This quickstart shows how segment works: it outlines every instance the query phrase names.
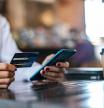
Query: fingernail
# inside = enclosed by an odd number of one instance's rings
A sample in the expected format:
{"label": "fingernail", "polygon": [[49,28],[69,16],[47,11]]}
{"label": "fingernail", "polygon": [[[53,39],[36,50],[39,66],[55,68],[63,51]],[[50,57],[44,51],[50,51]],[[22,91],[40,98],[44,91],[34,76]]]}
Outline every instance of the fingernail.
{"label": "fingernail", "polygon": [[46,71],[49,71],[51,69],[47,68],[46,67]]}
{"label": "fingernail", "polygon": [[62,65],[59,63],[56,65],[59,67]]}
{"label": "fingernail", "polygon": [[42,72],[43,76],[45,73],[44,69]]}

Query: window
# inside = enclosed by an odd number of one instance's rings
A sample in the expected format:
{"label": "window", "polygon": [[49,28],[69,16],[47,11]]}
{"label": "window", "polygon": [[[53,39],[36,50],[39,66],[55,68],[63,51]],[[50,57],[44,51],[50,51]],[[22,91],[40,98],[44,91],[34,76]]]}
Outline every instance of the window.
{"label": "window", "polygon": [[102,36],[104,39],[104,3],[102,3],[102,0],[85,0],[85,12],[86,26],[86,32],[89,37],[89,38],[93,44],[98,45],[100,44],[101,40],[100,40]]}

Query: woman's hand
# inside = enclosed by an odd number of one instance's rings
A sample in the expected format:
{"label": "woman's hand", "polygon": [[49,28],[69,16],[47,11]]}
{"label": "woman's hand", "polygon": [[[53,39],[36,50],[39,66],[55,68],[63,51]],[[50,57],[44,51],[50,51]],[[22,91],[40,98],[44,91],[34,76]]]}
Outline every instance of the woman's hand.
{"label": "woman's hand", "polygon": [[[69,68],[69,63],[67,62],[58,62],[58,64],[57,62],[55,66],[48,66],[44,68],[45,69],[41,71],[41,74],[49,80],[56,81],[58,81],[59,82],[64,80],[65,79],[64,74],[64,70],[67,68]],[[50,57],[51,58],[55,55],[51,55],[47,57],[43,63],[43,64],[47,62],[49,59],[50,61]]]}
{"label": "woman's hand", "polygon": [[14,77],[16,69],[16,67],[15,66],[10,64],[0,63],[0,88],[8,88],[8,87],[11,83],[12,82],[14,81]]}

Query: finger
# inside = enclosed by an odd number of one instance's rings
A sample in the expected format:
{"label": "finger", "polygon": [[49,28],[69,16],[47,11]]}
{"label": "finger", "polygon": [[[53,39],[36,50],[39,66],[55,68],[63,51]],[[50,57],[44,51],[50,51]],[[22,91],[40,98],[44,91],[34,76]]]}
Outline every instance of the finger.
{"label": "finger", "polygon": [[52,55],[47,56],[45,60],[44,60],[42,64],[44,65],[46,63],[53,57],[54,57],[54,54],[50,54]]}
{"label": "finger", "polygon": [[17,68],[13,65],[9,64],[0,63],[0,70],[3,71],[3,70],[6,71],[4,70],[11,71],[15,71],[16,69]]}
{"label": "finger", "polygon": [[10,78],[14,76],[16,74],[14,72],[4,71],[0,71],[0,78]]}
{"label": "finger", "polygon": [[64,73],[62,72],[59,73],[50,71],[51,72],[49,72],[42,70],[41,73],[43,76],[47,76],[55,78],[60,78],[64,77]]}
{"label": "finger", "polygon": [[47,72],[43,70],[42,69],[41,73],[44,77],[51,81],[58,81],[56,82],[64,81],[65,77],[63,73],[57,74],[53,72]]}
{"label": "finger", "polygon": [[69,62],[66,62],[62,63],[64,62],[60,62],[56,63],[57,68],[58,67],[65,68],[69,68],[70,65]]}
{"label": "finger", "polygon": [[58,68],[54,66],[48,66],[44,68],[45,69],[43,70],[48,72],[49,71],[58,72],[62,72],[62,69]]}
{"label": "finger", "polygon": [[11,64],[8,64],[7,66],[7,70],[13,72],[17,70],[15,66]]}
{"label": "finger", "polygon": [[15,80],[13,79],[15,78],[7,78],[3,79],[0,79],[0,84],[6,85],[4,84],[8,85]]}
{"label": "finger", "polygon": [[10,78],[13,78],[15,76],[15,72],[11,73],[10,74]]}
{"label": "finger", "polygon": [[15,80],[14,76],[13,79],[12,77],[9,83],[8,86]]}
{"label": "finger", "polygon": [[46,71],[42,70],[40,71],[41,75],[44,75]]}
{"label": "finger", "polygon": [[43,75],[49,76],[55,78],[63,78],[64,77],[64,73],[60,72],[62,73],[49,72],[48,72]]}
{"label": "finger", "polygon": [[8,87],[8,85],[0,85],[0,89],[7,89]]}

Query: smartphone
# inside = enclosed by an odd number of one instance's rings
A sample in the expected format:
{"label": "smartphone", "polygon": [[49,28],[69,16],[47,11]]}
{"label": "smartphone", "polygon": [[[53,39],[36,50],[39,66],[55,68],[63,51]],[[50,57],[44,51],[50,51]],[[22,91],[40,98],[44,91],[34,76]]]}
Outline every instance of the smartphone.
{"label": "smartphone", "polygon": [[42,70],[47,66],[56,65],[57,62],[61,62],[68,61],[69,58],[73,56],[76,52],[76,50],[74,49],[62,49],[58,51],[53,58],[52,58],[46,63],[36,72],[34,72],[36,73],[32,75],[30,79],[31,81],[36,80],[41,80],[45,79],[40,73],[41,69]]}

